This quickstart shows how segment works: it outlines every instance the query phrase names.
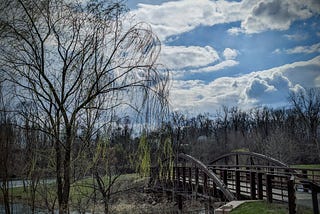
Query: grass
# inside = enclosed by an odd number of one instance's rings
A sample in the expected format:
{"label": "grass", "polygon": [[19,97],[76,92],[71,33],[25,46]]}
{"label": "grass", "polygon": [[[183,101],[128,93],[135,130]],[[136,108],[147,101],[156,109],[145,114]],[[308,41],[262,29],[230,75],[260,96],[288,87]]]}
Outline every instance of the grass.
{"label": "grass", "polygon": [[247,202],[234,209],[231,213],[234,214],[257,214],[255,213],[264,214],[269,214],[273,213],[278,214],[287,214],[288,212],[286,206],[285,206],[281,204],[270,204],[266,202],[262,201],[258,201],[256,202]]}
{"label": "grass", "polygon": [[[271,203],[271,204],[264,201],[254,201],[252,202],[247,202],[243,204],[231,211],[232,214],[258,214],[256,213],[263,214],[287,214],[288,212],[288,208],[286,204]],[[298,207],[297,214],[311,214],[313,213],[311,209]]]}
{"label": "grass", "polygon": [[[93,178],[85,178],[76,182],[71,185],[70,194],[69,198],[71,203],[74,204],[89,203],[90,201],[88,200],[92,195],[94,191],[93,188]],[[56,198],[56,183],[45,184],[39,183],[36,191],[35,198],[35,202],[36,206],[41,207],[45,207],[45,198],[50,204],[57,203]],[[133,186],[137,184],[145,181],[145,178],[140,178],[139,174],[124,174],[119,177],[114,185],[115,187],[115,191],[120,191]],[[10,190],[10,197],[14,198],[17,202],[19,201],[25,203],[31,202],[31,195],[28,186],[26,190],[22,187],[16,187],[11,189]],[[109,181],[108,177],[105,177],[103,181],[107,187]]]}
{"label": "grass", "polygon": [[[70,195],[70,199],[71,201],[80,200],[84,198],[82,197],[90,197],[90,196],[93,192],[93,179],[91,178],[87,178],[82,180],[81,180],[74,183],[71,187]],[[114,186],[118,190],[122,190],[127,188],[131,186],[137,182],[141,181],[141,180],[138,174],[124,174],[119,177],[118,177]],[[105,185],[107,188],[109,181],[108,177],[102,178]]]}

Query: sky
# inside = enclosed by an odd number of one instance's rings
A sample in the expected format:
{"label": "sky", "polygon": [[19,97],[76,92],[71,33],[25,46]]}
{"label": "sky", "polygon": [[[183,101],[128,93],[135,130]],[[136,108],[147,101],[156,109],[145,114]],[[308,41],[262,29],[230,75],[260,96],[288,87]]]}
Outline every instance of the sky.
{"label": "sky", "polygon": [[266,106],[275,108],[289,106],[288,98],[289,93],[308,88],[320,87],[320,0],[214,0],[181,0],[177,1],[161,0],[126,0],[130,9],[128,13],[136,21],[148,22],[159,38],[162,44],[159,62],[163,63],[171,72],[170,103],[173,110],[192,113],[213,113],[223,106],[231,107],[236,106],[243,109]]}

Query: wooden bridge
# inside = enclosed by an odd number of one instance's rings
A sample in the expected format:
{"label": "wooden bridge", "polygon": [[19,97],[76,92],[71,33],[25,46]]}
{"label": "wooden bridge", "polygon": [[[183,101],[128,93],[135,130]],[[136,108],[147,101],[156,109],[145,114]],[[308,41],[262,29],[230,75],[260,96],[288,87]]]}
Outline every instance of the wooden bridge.
{"label": "wooden bridge", "polygon": [[178,200],[179,209],[182,209],[182,198],[192,197],[201,198],[210,201],[228,201],[248,199],[256,199],[265,200],[271,203],[274,201],[288,204],[289,214],[296,213],[296,189],[299,188],[303,191],[312,192],[312,201],[314,213],[319,213],[317,194],[320,190],[319,186],[320,182],[320,169],[310,169],[292,168],[278,160],[261,154],[249,152],[234,152],[222,156],[214,160],[207,165],[187,154],[179,154],[172,158],[163,161],[160,167],[152,167],[151,174],[150,184],[153,189],[175,195]]}

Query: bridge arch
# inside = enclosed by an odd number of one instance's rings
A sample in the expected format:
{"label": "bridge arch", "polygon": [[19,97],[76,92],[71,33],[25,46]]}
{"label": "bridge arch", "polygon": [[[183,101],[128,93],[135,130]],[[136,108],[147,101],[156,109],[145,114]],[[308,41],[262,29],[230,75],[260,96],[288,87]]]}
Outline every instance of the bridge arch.
{"label": "bridge arch", "polygon": [[263,165],[277,166],[286,168],[290,169],[290,167],[286,164],[281,161],[266,155],[261,154],[253,152],[245,152],[239,151],[237,152],[233,152],[220,156],[209,163],[211,165],[217,164],[218,163],[222,161],[223,161],[227,166],[229,161],[233,162],[233,165],[238,165],[242,164],[240,163],[244,158],[247,162],[242,165],[247,165],[249,161],[249,165],[258,165],[262,162],[264,162]]}
{"label": "bridge arch", "polygon": [[[206,175],[208,179],[212,180],[216,187],[218,187],[222,193],[228,201],[236,200],[236,198],[233,194],[218,176],[203,163],[199,160],[189,155],[182,153],[179,154],[174,156],[170,159],[174,161],[174,168],[176,169],[182,166],[187,166],[187,164],[189,168],[196,169]],[[151,173],[151,179],[153,183],[160,179],[159,176],[159,172],[156,166],[153,168],[157,169],[156,172]],[[170,176],[169,174],[169,180],[172,179],[176,179],[180,181],[182,177],[179,177],[179,175]],[[168,170],[168,164],[164,164],[170,160],[168,159],[167,159],[162,162],[162,166]],[[189,184],[195,182],[195,180],[190,178],[190,180],[188,180]],[[167,175],[165,176],[161,176],[164,177],[168,180],[168,176]]]}
{"label": "bridge arch", "polygon": [[199,160],[189,155],[182,153],[181,153],[177,155],[177,158],[180,159],[188,161],[193,164],[194,164],[194,166],[202,170],[208,177],[212,179],[216,186],[219,187],[219,188],[226,198],[230,201],[235,200],[236,198],[233,194],[214,172],[211,170],[203,163]]}

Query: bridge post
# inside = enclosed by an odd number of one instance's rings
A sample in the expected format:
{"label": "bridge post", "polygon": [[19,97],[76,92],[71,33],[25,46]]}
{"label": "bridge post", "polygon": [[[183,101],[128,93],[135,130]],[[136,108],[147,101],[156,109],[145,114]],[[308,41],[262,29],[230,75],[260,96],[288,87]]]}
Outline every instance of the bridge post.
{"label": "bridge post", "polygon": [[257,184],[258,188],[258,198],[259,200],[263,200],[263,174],[262,172],[258,172],[258,186]]}
{"label": "bridge post", "polygon": [[223,174],[223,182],[227,187],[228,182],[227,178],[228,180],[228,173],[227,169],[224,169],[222,170]]}
{"label": "bridge post", "polygon": [[254,200],[256,199],[256,175],[255,177],[256,173],[253,171],[251,171],[250,174],[250,187],[251,199]]}
{"label": "bridge post", "polygon": [[235,172],[235,185],[236,193],[236,197],[239,201],[241,199],[241,195],[240,193],[241,189],[240,184],[241,186],[240,177],[240,172],[241,171],[237,170]]}
{"label": "bridge post", "polygon": [[[303,179],[308,180],[308,171],[305,169],[304,168],[301,172],[302,174],[302,178],[305,178]],[[303,184],[303,190],[304,192],[308,192],[309,186],[310,185]]]}
{"label": "bridge post", "polygon": [[237,167],[235,168],[239,169],[238,164],[239,166],[239,157],[237,153],[235,157],[236,159],[236,163]]}
{"label": "bridge post", "polygon": [[173,183],[175,183],[176,177],[176,168],[174,165],[172,175],[172,179]]}
{"label": "bridge post", "polygon": [[250,155],[250,164],[251,166],[255,165],[253,159],[252,155],[251,157]]}
{"label": "bridge post", "polygon": [[317,193],[314,189],[310,190],[312,191],[312,199],[313,209],[314,213],[319,213],[319,209],[318,202]]}
{"label": "bridge post", "polygon": [[178,208],[181,213],[182,211],[183,206],[182,195],[180,194],[178,194],[177,197]]}
{"label": "bridge post", "polygon": [[199,169],[197,168],[195,168],[195,186],[196,192],[197,194],[199,187],[198,189],[199,185]]}
{"label": "bridge post", "polygon": [[183,186],[183,191],[185,191],[186,187],[186,174],[185,170],[186,172],[186,168],[184,165],[182,168],[182,172]]}
{"label": "bridge post", "polygon": [[[276,170],[273,168],[269,168],[269,173],[273,175],[276,173],[274,171]],[[273,176],[270,178],[273,179],[275,177]]]}
{"label": "bridge post", "polygon": [[209,192],[206,190],[208,190],[207,179],[207,175],[204,171],[203,174],[203,193],[205,196],[205,194]]}
{"label": "bridge post", "polygon": [[213,181],[212,183],[213,187],[213,196],[216,197],[217,197],[218,194],[216,185]]}
{"label": "bridge post", "polygon": [[177,184],[179,190],[181,188],[180,175],[180,167],[176,167],[177,171]]}
{"label": "bridge post", "polygon": [[267,198],[267,202],[272,203],[272,181],[273,175],[269,174],[266,174],[266,190]]}
{"label": "bridge post", "polygon": [[188,178],[189,176],[188,182],[189,180],[188,191],[192,191],[192,167],[187,168],[189,169],[189,175]]}
{"label": "bridge post", "polygon": [[[215,184],[212,180],[212,188],[213,192],[212,193],[215,198],[218,194],[217,193],[217,189]],[[214,174],[217,174],[217,170],[214,168],[211,169]]]}
{"label": "bridge post", "polygon": [[289,214],[295,214],[296,212],[296,200],[295,193],[294,182],[294,178],[293,176],[287,181],[288,195],[288,200],[289,210]]}

